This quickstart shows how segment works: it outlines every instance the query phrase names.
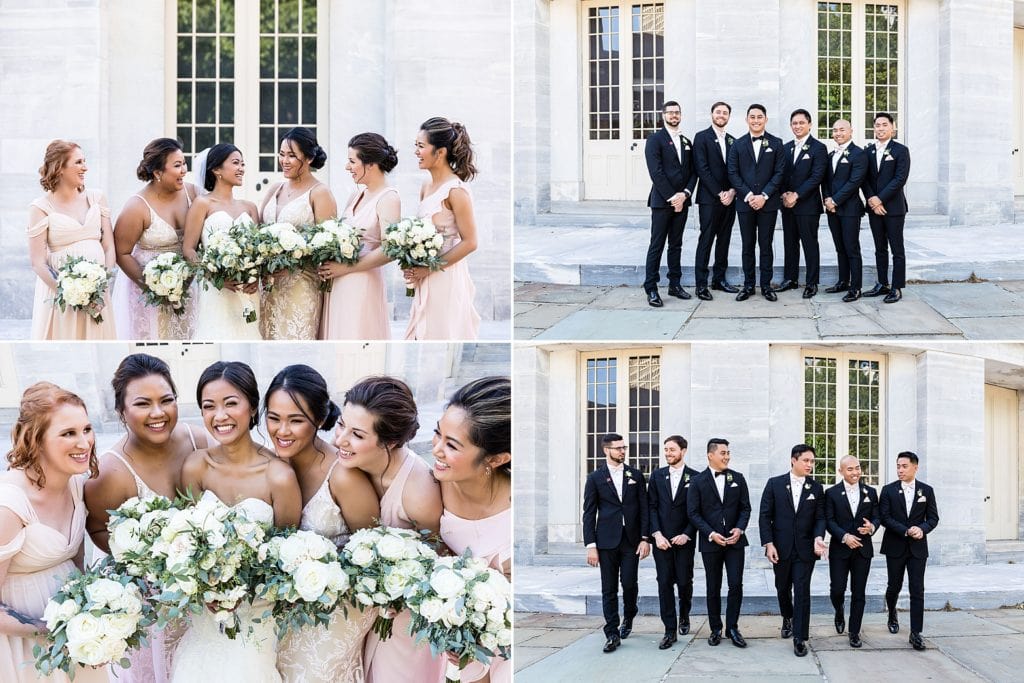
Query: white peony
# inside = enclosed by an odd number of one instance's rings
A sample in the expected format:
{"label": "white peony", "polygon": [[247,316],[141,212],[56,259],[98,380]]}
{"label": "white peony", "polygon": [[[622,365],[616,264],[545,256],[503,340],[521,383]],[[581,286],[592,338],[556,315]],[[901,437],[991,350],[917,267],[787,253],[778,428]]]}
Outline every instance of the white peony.
{"label": "white peony", "polygon": [[109,605],[120,598],[124,592],[124,588],[119,582],[105,578],[99,578],[88,585],[85,589],[86,596],[90,602],[100,606]]}
{"label": "white peony", "polygon": [[100,637],[77,641],[69,641],[67,646],[69,654],[72,660],[80,664],[88,666],[97,666],[108,662],[107,655],[107,646]]}
{"label": "white peony", "polygon": [[104,615],[99,618],[103,629],[103,633],[108,637],[124,640],[134,634],[138,627],[138,619],[136,616],[122,613],[110,613]]}
{"label": "white peony", "polygon": [[68,620],[65,632],[69,643],[79,643],[95,639],[101,636],[103,632],[102,624],[98,618],[87,612],[83,612],[75,615]]}
{"label": "white peony", "polygon": [[448,567],[441,566],[440,568],[436,568],[430,580],[430,584],[439,597],[446,599],[451,598],[462,593],[465,588],[465,581],[459,574]]}
{"label": "white peony", "polygon": [[418,610],[421,615],[430,623],[434,623],[440,620],[443,615],[445,606],[443,601],[437,598],[427,598],[419,605]]}
{"label": "white peony", "polygon": [[144,548],[141,539],[141,523],[134,519],[128,518],[119,522],[109,537],[109,545],[112,557],[119,561],[123,558],[126,552],[138,553]]}

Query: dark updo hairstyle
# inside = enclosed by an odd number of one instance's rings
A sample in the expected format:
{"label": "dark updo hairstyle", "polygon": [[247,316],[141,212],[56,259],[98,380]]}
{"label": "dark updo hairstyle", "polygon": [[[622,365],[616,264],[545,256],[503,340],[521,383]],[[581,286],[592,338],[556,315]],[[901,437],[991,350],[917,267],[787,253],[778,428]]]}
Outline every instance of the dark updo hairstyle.
{"label": "dark updo hairstyle", "polygon": [[258,385],[253,371],[247,364],[234,361],[218,361],[206,368],[201,375],[198,382],[196,391],[197,403],[202,406],[202,392],[206,385],[221,378],[226,381],[242,393],[251,406],[253,412],[249,424],[249,430],[258,425],[259,395]]}
{"label": "dark updo hairstyle", "polygon": [[134,380],[154,375],[162,377],[169,385],[173,394],[177,397],[177,390],[171,376],[170,369],[166,362],[156,357],[142,353],[136,353],[125,357],[116,369],[110,384],[114,391],[114,408],[119,415],[123,414],[125,406],[125,395],[128,384]]}
{"label": "dark updo hairstyle", "polygon": [[433,117],[424,122],[419,129],[426,133],[428,143],[437,149],[443,148],[447,150],[447,161],[454,172],[462,181],[468,181],[476,176],[477,170],[474,164],[474,155],[470,138],[464,126],[460,123],[450,121],[443,117]]}
{"label": "dark updo hairstyle", "polygon": [[143,157],[137,168],[136,174],[139,180],[146,182],[154,180],[156,172],[161,170],[165,167],[168,156],[176,151],[184,152],[181,143],[177,140],[169,138],[156,138],[145,146],[143,153]]}
{"label": "dark updo hairstyle", "polygon": [[355,150],[357,158],[364,164],[376,164],[383,173],[388,173],[395,168],[398,162],[397,151],[388,143],[384,137],[376,133],[360,133],[349,140],[348,147]]}
{"label": "dark updo hairstyle", "polygon": [[268,410],[270,395],[279,390],[285,391],[302,413],[317,429],[325,431],[333,428],[340,414],[340,408],[330,397],[326,381],[318,371],[304,364],[296,364],[285,367],[274,377],[265,393],[263,405],[264,413]]}
{"label": "dark updo hairstyle", "polygon": [[208,191],[212,192],[216,184],[216,177],[213,172],[222,166],[231,154],[241,151],[233,143],[219,143],[210,149],[207,154],[205,174],[203,180],[203,187]]}
{"label": "dark updo hairstyle", "polygon": [[294,144],[309,162],[309,166],[313,169],[320,169],[325,165],[327,158],[326,152],[319,144],[314,134],[310,129],[303,127],[297,127],[288,131],[282,138],[282,142],[286,140]]}
{"label": "dark updo hairstyle", "polygon": [[361,406],[374,416],[373,430],[387,452],[389,468],[392,448],[403,446],[414,438],[419,428],[417,407],[411,389],[401,380],[387,376],[372,376],[363,379],[349,389],[345,394],[344,403]]}
{"label": "dark updo hairstyle", "polygon": [[[477,462],[482,465],[486,457],[503,453],[511,453],[511,382],[509,378],[493,376],[475,380],[458,389],[452,396],[447,407],[456,407],[465,411],[469,424],[469,436],[471,443],[482,449],[483,454]],[[495,468],[497,472],[507,475],[511,474],[511,461]]]}

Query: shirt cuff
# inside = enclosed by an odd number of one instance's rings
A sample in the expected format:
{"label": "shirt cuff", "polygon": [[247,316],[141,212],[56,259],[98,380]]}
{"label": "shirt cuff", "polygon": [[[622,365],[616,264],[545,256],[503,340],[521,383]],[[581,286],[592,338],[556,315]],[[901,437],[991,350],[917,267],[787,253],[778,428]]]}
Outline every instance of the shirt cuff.
{"label": "shirt cuff", "polygon": [[591,543],[586,545],[586,548],[589,549],[593,548],[596,549],[596,543]]}

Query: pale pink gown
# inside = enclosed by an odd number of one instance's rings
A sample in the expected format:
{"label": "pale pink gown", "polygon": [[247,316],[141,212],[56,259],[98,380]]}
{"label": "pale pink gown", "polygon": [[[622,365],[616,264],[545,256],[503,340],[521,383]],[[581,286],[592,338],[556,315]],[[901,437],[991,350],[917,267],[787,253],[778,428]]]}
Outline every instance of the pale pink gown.
{"label": "pale pink gown", "polygon": [[[55,272],[69,256],[82,256],[103,266],[106,257],[101,242],[102,218],[110,218],[109,209],[100,205],[102,194],[98,191],[86,190],[88,208],[84,223],[79,223],[76,218],[60,212],[51,204],[48,194],[33,201],[32,205],[40,209],[46,215],[26,232],[31,239],[45,232],[48,250],[47,263]],[[117,338],[114,316],[108,287],[101,323],[97,323],[85,313],[77,311],[68,306],[63,313],[53,303],[55,293],[37,276],[32,317],[31,339],[40,340],[112,340]]]}
{"label": "pale pink gown", "polygon": [[[507,562],[512,556],[511,526],[511,508],[479,520],[471,520],[462,518],[445,509],[440,520],[440,532],[443,542],[454,552],[461,555],[468,547],[473,556],[486,559],[492,568],[501,571],[503,563]],[[509,661],[500,657],[494,657],[489,666],[492,683],[507,683],[512,681],[512,667]],[[473,681],[482,677],[489,667],[478,662],[471,662],[461,673],[461,681]],[[444,680],[443,673],[440,680]]]}
{"label": "pale pink gown", "polygon": [[[408,633],[410,615],[408,611],[403,611],[394,618],[392,636],[382,643],[372,631],[367,636],[364,654],[366,670],[366,683],[436,683],[439,677],[443,678],[446,659],[432,657],[429,645],[424,642],[418,645]],[[380,522],[386,526],[410,529],[414,527],[402,505],[402,495],[410,473],[414,467],[430,470],[427,464],[413,452],[409,451],[406,459],[394,480],[380,500],[381,513]]]}
{"label": "pale pink gown", "polygon": [[[405,335],[405,340],[474,340],[478,338],[481,319],[474,306],[475,288],[470,275],[466,258],[452,265],[431,273],[415,287],[415,296],[411,309],[411,316]],[[456,178],[443,184],[434,192],[421,200],[417,213],[417,217],[430,219],[436,228],[445,238],[442,253],[448,252],[461,241],[454,213],[443,205],[452,189],[460,187],[469,192],[468,185]]]}
{"label": "pale pink gown", "polygon": [[[365,271],[348,274],[334,280],[332,288],[325,299],[321,338],[332,340],[381,340],[390,338],[385,284],[382,268],[378,267]],[[343,218],[355,227],[363,230],[360,259],[379,246],[382,232],[385,226],[378,216],[377,207],[380,200],[388,193],[398,193],[394,187],[386,187],[374,196],[368,197],[364,188],[344,210]]]}
{"label": "pale pink gown", "polygon": [[[0,603],[32,618],[41,618],[48,600],[58,592],[68,577],[76,568],[73,560],[83,545],[87,512],[83,499],[83,481],[81,477],[72,477],[69,481],[74,507],[70,528],[65,531],[56,529],[40,521],[24,490],[12,483],[0,482],[0,506],[12,511],[21,521],[24,526],[10,542],[0,548],[0,562],[10,561],[6,578],[0,586]],[[36,683],[40,681],[67,682],[68,676],[59,671],[47,678],[40,677],[34,667],[33,645],[46,643],[44,639],[0,634],[0,681],[7,683]],[[75,683],[107,683],[107,670],[106,666],[96,669],[79,666],[75,671]]]}

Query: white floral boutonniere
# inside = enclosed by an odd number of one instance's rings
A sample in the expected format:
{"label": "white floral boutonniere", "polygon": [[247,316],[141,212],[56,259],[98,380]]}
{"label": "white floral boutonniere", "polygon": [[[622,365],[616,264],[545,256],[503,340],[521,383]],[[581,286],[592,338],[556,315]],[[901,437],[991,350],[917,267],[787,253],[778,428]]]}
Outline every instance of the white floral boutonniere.
{"label": "white floral boutonniere", "polygon": [[734,143],[734,139],[731,135],[727,135],[726,139],[727,145],[731,145]]}
{"label": "white floral boutonniere", "polygon": [[624,472],[626,477],[630,479],[634,478],[633,477],[632,472],[627,470],[627,471]]}
{"label": "white floral boutonniere", "polygon": [[926,498],[924,495],[920,495],[917,500],[917,502],[926,502]]}
{"label": "white floral boutonniere", "polygon": [[893,158],[890,150],[888,149],[887,148],[883,154],[883,160],[890,160],[890,162]]}
{"label": "white floral boutonniere", "polygon": [[863,487],[862,492],[865,496],[868,496],[868,490],[865,488],[864,489]]}
{"label": "white floral boutonniere", "polygon": [[809,144],[805,143],[802,147],[801,149],[804,151],[810,150],[809,149]]}
{"label": "white floral boutonniere", "polygon": [[806,490],[810,490],[811,486],[809,483],[805,483],[804,485],[804,489]]}
{"label": "white floral boutonniere", "polygon": [[849,156],[849,149],[844,149],[843,152],[842,156],[845,158]]}
{"label": "white floral boutonniere", "polygon": [[728,483],[732,483],[733,481],[733,477],[731,473],[726,473],[726,482]]}
{"label": "white floral boutonniere", "polygon": [[690,479],[690,475],[684,473],[684,483],[689,483]]}

